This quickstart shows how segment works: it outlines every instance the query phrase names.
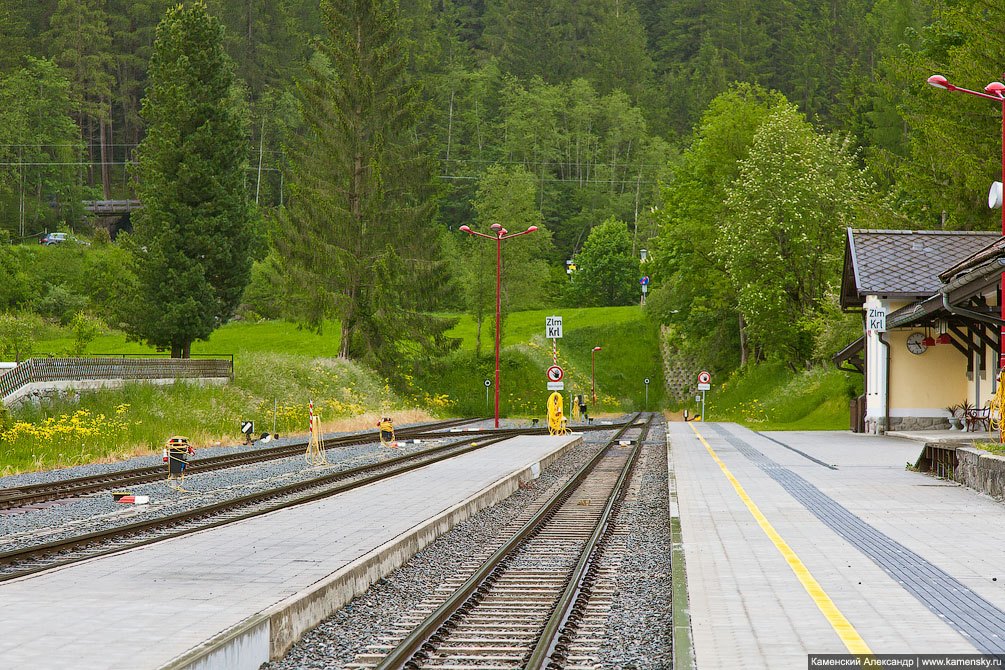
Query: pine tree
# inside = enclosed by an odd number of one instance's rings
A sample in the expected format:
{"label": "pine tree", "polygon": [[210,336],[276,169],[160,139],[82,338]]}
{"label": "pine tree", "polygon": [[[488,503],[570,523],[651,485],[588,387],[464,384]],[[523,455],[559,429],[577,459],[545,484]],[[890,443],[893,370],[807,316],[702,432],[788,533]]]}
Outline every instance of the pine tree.
{"label": "pine tree", "polygon": [[[100,152],[97,157],[90,149],[91,162],[99,162],[103,197],[110,198],[110,179],[108,164],[111,160],[108,149],[111,143],[109,125],[113,78],[110,73],[113,59],[111,38],[108,27],[108,16],[99,0],[61,0],[50,20],[50,29],[46,35],[46,41],[54,59],[64,71],[71,84],[71,91],[78,106],[80,127],[89,150],[97,140]],[[94,178],[93,172],[90,176],[92,186]]]}
{"label": "pine tree", "polygon": [[223,49],[223,28],[201,2],[170,8],[159,26],[150,66],[150,83],[140,112],[147,125],[147,135],[140,147],[137,192],[144,207],[136,213],[136,232],[141,249],[137,250],[140,299],[130,318],[130,334],[157,346],[169,346],[174,357],[188,357],[192,341],[205,338],[232,314],[250,277],[250,211],[243,192],[244,170],[248,147],[231,95],[233,76]]}
{"label": "pine tree", "polygon": [[291,142],[290,203],[274,242],[298,284],[310,294],[311,313],[303,315],[311,326],[320,330],[326,317],[337,316],[341,325],[339,355],[381,365],[403,349],[426,351],[442,347],[445,324],[418,311],[435,289],[436,249],[430,224],[434,211],[430,164],[415,130],[422,112],[418,90],[406,80],[406,55],[398,25],[399,9],[393,0],[351,0],[321,3],[327,37],[319,46],[320,54],[307,65],[309,79],[300,85],[303,117],[307,131]]}

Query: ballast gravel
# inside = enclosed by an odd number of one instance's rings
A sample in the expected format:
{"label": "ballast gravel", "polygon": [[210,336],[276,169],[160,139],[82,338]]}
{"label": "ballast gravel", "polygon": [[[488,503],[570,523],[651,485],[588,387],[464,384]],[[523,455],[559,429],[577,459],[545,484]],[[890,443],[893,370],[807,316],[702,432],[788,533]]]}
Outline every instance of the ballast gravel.
{"label": "ballast gravel", "polygon": [[[604,431],[584,434],[584,441],[550,465],[534,483],[536,489],[521,489],[503,501],[483,510],[458,525],[316,627],[295,644],[281,660],[261,665],[261,670],[345,669],[369,645],[379,644],[386,631],[406,613],[413,610],[455,572],[459,557],[475,556],[507,526],[557,482],[569,479],[613,433]],[[642,465],[634,475],[642,480],[638,500],[624,507],[618,523],[638,524],[638,530],[630,533],[630,554],[624,561],[626,576],[621,580],[615,600],[616,610],[607,628],[607,639],[599,654],[604,662],[596,667],[608,669],[670,667],[669,631],[670,613],[669,561],[670,557],[669,519],[666,497],[665,427],[659,418],[650,431]],[[659,524],[665,524],[666,532],[661,534]]]}
{"label": "ballast gravel", "polygon": [[616,670],[656,670],[672,667],[671,628],[671,549],[665,432],[665,424],[653,424],[634,475],[639,484],[638,495],[632,500],[626,500],[618,517],[617,525],[628,530],[628,551],[621,563],[605,637],[596,654],[599,660],[597,668]]}

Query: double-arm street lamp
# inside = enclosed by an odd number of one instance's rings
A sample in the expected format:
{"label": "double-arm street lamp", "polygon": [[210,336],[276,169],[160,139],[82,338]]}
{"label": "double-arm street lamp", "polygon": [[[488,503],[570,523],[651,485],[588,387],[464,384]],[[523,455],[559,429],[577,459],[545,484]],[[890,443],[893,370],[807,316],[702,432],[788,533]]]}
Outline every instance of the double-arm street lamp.
{"label": "double-arm street lamp", "polygon": [[497,222],[491,226],[494,234],[490,235],[473,231],[466,225],[460,227],[461,231],[477,236],[495,240],[497,244],[496,328],[495,347],[495,428],[499,428],[499,420],[500,356],[500,296],[501,274],[501,242],[507,239],[537,231],[538,226],[531,226],[525,231],[511,234]]}
{"label": "double-arm street lamp", "polygon": [[[975,91],[958,87],[949,83],[945,76],[939,75],[932,75],[926,80],[931,86],[941,89],[969,94],[994,101],[1000,104],[1002,108],[1002,183],[1005,184],[1005,84],[998,82],[991,82],[985,87],[983,92]],[[1002,325],[1000,331],[999,347],[1000,351],[999,369],[1005,368],[1005,331],[1005,325]],[[1002,206],[1002,235],[1005,236],[1005,206]],[[1005,271],[1001,276],[1002,295],[1005,296]],[[1000,306],[1002,319],[1005,320],[1005,298]]]}
{"label": "double-arm street lamp", "polygon": [[601,347],[597,346],[592,349],[592,366],[593,370],[592,381],[592,387],[593,401],[594,407],[596,404],[595,376],[595,358],[596,352],[601,351]]}

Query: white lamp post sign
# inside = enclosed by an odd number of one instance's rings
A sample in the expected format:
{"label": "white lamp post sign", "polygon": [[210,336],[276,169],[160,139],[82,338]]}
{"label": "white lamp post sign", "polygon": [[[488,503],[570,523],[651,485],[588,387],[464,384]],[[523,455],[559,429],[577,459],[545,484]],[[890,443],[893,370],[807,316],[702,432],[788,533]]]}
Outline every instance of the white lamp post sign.
{"label": "white lamp post sign", "polygon": [[546,316],[546,337],[553,340],[553,363],[547,372],[548,381],[547,386],[549,391],[564,390],[564,382],[561,381],[564,375],[562,368],[558,365],[557,350],[557,339],[562,338],[563,334],[563,322],[561,316]]}

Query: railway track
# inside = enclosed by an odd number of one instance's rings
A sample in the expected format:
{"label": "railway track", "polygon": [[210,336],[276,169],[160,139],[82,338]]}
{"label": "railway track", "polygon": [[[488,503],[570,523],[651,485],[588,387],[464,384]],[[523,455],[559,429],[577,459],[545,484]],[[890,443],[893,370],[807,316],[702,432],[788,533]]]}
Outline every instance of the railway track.
{"label": "railway track", "polygon": [[[614,575],[602,563],[607,554],[623,552],[623,541],[614,531],[614,519],[625,495],[634,466],[652,420],[651,414],[642,426],[635,424],[637,414],[578,472],[481,563],[467,565],[414,612],[400,620],[379,645],[369,647],[350,667],[384,670],[428,668],[478,670],[518,667],[532,669],[589,667],[589,655],[603,631],[603,618],[598,613],[609,601]],[[636,432],[630,445],[624,444],[628,430]]]}
{"label": "railway track", "polygon": [[[117,471],[44,483],[0,489],[0,510],[17,508],[38,503],[75,497],[116,488],[133,486],[163,480],[165,476],[165,465],[158,465]],[[187,476],[196,474],[295,456],[303,453],[307,444],[306,440],[297,443],[190,460],[186,469]],[[457,437],[457,433],[449,432],[449,428],[480,420],[481,419],[454,419],[399,429],[396,436],[402,439],[413,439],[421,437],[431,439],[443,436]],[[329,449],[359,445],[379,441],[379,434],[376,430],[326,439],[323,443],[324,449]]]}
{"label": "railway track", "polygon": [[[0,489],[0,510],[20,508],[39,503],[82,496],[115,488],[123,488],[164,480],[166,466],[156,465],[30,485]],[[186,476],[302,455],[308,442],[301,441],[286,445],[190,460],[186,469]],[[396,430],[396,437],[400,439],[431,439],[456,438],[460,432],[472,435],[543,435],[549,433],[546,428],[465,429],[458,431],[455,427],[481,420],[468,418],[429,423]],[[380,439],[377,430],[326,439],[322,444],[326,450],[376,442]],[[576,431],[609,430],[621,427],[621,423],[606,425],[598,424],[576,427]]]}
{"label": "railway track", "polygon": [[186,534],[230,523],[331,496],[505,440],[523,433],[521,429],[501,429],[475,442],[471,442],[476,433],[469,433],[464,439],[380,462],[322,475],[292,484],[177,513],[0,553],[0,582],[99,556],[118,552]]}

